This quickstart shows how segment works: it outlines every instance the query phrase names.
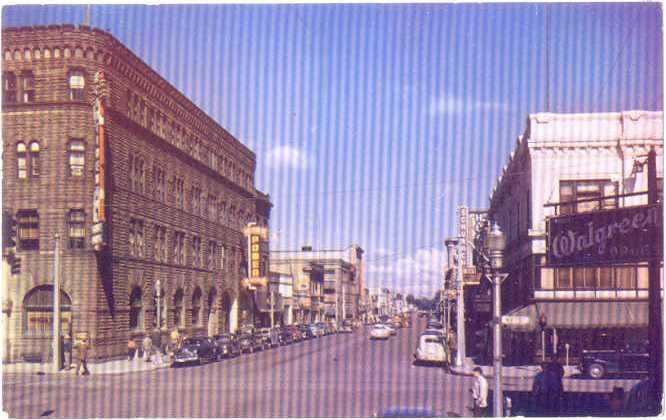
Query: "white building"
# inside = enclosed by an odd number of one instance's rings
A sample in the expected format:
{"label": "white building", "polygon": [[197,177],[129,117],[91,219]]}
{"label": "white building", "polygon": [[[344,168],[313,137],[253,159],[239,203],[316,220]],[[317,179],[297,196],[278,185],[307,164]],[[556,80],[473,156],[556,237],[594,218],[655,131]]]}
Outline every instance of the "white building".
{"label": "white building", "polygon": [[[613,339],[646,333],[647,319],[647,266],[642,264],[577,268],[571,267],[546,267],[546,218],[554,215],[558,208],[550,204],[647,190],[647,170],[637,171],[634,162],[643,160],[652,146],[657,151],[657,172],[660,184],[663,176],[663,112],[628,111],[619,113],[567,114],[538,113],[529,116],[527,129],[521,136],[490,197],[489,219],[497,221],[507,236],[507,250],[505,254],[505,266],[510,276],[503,286],[503,312],[514,310],[513,315],[531,317],[530,325],[523,328],[524,334],[516,333],[507,341],[521,351],[532,346],[532,354],[540,352],[539,334],[535,334],[534,325],[542,315],[547,323],[547,353],[559,351],[568,343],[574,353],[589,344],[589,340]],[[647,203],[647,195],[608,199],[561,206],[560,213],[577,213]]]}

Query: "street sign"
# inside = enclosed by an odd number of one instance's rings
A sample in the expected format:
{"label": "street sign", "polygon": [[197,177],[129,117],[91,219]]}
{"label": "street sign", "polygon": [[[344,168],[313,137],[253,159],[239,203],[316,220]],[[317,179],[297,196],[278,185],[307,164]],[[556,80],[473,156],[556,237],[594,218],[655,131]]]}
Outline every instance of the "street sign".
{"label": "street sign", "polygon": [[502,324],[508,326],[529,326],[531,323],[531,318],[528,316],[519,316],[505,315],[501,317],[502,321]]}

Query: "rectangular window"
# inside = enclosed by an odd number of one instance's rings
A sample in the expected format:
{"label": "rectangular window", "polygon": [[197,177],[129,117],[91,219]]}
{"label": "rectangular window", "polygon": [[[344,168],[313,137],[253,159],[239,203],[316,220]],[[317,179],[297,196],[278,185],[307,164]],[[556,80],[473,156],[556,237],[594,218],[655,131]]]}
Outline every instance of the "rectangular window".
{"label": "rectangular window", "polygon": [[604,209],[617,208],[617,198],[615,197],[602,200],[592,200],[590,199],[612,196],[616,195],[617,191],[617,183],[609,180],[584,180],[582,181],[560,181],[560,203],[563,203],[582,200],[591,200],[592,201],[586,201],[561,205],[560,210],[561,214],[569,214],[580,213]]}
{"label": "rectangular window", "polygon": [[596,268],[592,267],[575,267],[573,269],[574,285],[576,289],[593,289],[596,285]]}
{"label": "rectangular window", "polygon": [[34,76],[32,71],[25,71],[21,74],[22,82],[22,102],[27,103],[34,102],[35,98],[35,87]]}
{"label": "rectangular window", "polygon": [[165,202],[165,174],[164,170],[161,166],[154,164],[153,167],[153,175],[154,197],[155,199],[162,202]]}
{"label": "rectangular window", "polygon": [[190,191],[190,207],[193,214],[199,215],[201,211],[201,189],[198,187],[193,185]]}
{"label": "rectangular window", "polygon": [[192,266],[197,267],[201,267],[201,238],[196,236],[195,235],[192,239],[192,246],[191,250],[192,254]]}
{"label": "rectangular window", "polygon": [[145,193],[145,171],[144,162],[143,158],[137,155],[132,155],[132,153],[129,157],[129,164],[130,186],[133,191],[141,194]]}
{"label": "rectangular window", "polygon": [[599,278],[598,289],[613,289],[612,267],[599,267]]}
{"label": "rectangular window", "polygon": [[173,237],[173,264],[185,265],[185,234],[182,232],[174,232]]}
{"label": "rectangular window", "polygon": [[3,72],[3,103],[17,103],[17,83],[15,74],[11,72]]}
{"label": "rectangular window", "polygon": [[81,70],[72,70],[69,75],[69,90],[70,100],[83,101],[85,98],[84,91],[85,85],[85,81],[84,72]]}
{"label": "rectangular window", "polygon": [[85,245],[85,212],[81,209],[73,209],[69,211],[69,247],[72,249],[83,249]]}
{"label": "rectangular window", "polygon": [[143,221],[138,219],[130,219],[129,228],[129,255],[139,258],[143,258],[145,254],[144,252],[145,248],[144,225]]}
{"label": "rectangular window", "polygon": [[175,183],[175,190],[176,204],[181,210],[184,206],[184,179],[182,178],[176,178]]}
{"label": "rectangular window", "polygon": [[167,235],[166,228],[162,226],[156,225],[155,230],[154,257],[156,261],[161,262],[166,262],[167,258]]}
{"label": "rectangular window", "polygon": [[571,272],[570,268],[564,268],[559,268],[555,269],[555,273],[556,279],[557,284],[556,285],[557,289],[572,289],[571,276]]}
{"label": "rectangular window", "polygon": [[619,289],[636,289],[637,267],[633,266],[625,266],[623,267],[615,267],[614,269],[616,288]]}
{"label": "rectangular window", "polygon": [[39,249],[39,216],[37,210],[20,210],[17,215],[17,226],[18,246],[20,250],[35,250]]}
{"label": "rectangular window", "polygon": [[72,139],[69,144],[69,154],[68,158],[69,162],[69,172],[70,176],[74,176],[78,177],[83,176],[84,172],[85,162],[85,144],[83,140],[77,139]]}
{"label": "rectangular window", "polygon": [[216,260],[218,252],[217,242],[213,241],[209,241],[206,256],[206,267],[210,270],[215,270],[216,266]]}

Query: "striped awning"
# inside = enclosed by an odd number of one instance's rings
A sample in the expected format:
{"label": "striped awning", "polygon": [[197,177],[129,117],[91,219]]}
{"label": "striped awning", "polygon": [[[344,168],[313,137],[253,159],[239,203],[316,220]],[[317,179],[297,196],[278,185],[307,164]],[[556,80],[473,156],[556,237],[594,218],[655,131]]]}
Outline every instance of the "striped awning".
{"label": "striped awning", "polygon": [[546,328],[571,329],[600,328],[617,328],[648,327],[648,302],[617,301],[587,302],[542,302],[531,304],[513,311],[503,317],[503,323],[506,328],[517,331],[531,331],[538,330],[539,326],[538,320],[543,312],[546,319]]}

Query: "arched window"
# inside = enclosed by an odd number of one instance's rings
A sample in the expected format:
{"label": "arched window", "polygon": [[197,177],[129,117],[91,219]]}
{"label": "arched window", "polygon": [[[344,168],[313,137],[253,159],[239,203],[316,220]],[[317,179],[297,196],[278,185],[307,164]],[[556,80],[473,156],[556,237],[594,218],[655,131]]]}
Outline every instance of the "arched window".
{"label": "arched window", "polygon": [[184,307],[183,303],[184,295],[183,290],[179,288],[176,292],[174,296],[174,325],[177,327],[184,327]]}
{"label": "arched window", "polygon": [[201,290],[198,286],[194,291],[192,298],[192,326],[200,326],[202,321],[201,312],[202,309],[201,304],[201,298],[202,294]]}
{"label": "arched window", "polygon": [[[160,305],[159,324],[161,324],[158,328],[163,328],[167,327],[168,307],[167,309],[166,295],[165,291],[163,287],[161,287],[159,295],[159,307]],[[153,316],[153,323],[154,327],[158,327],[158,322],[157,301],[158,303],[157,284],[153,295],[153,308],[152,312]],[[166,283],[166,279],[165,277],[162,284]]]}
{"label": "arched window", "polygon": [[27,149],[24,143],[21,142],[17,144],[16,153],[17,151],[17,172],[18,178],[27,178]]}
{"label": "arched window", "polygon": [[35,141],[30,143],[30,172],[31,176],[36,177],[40,175],[40,157],[39,159],[40,148],[39,143]]}
{"label": "arched window", "polygon": [[142,298],[142,292],[141,287],[137,286],[132,289],[130,296],[129,328],[129,329],[133,331],[138,330],[144,330],[144,314]]}
{"label": "arched window", "polygon": [[216,288],[212,287],[208,294],[206,314],[206,322],[208,326],[209,331],[209,335],[214,332],[212,329],[217,308],[215,306],[217,295]]}
{"label": "arched window", "polygon": [[[52,336],[53,326],[53,285],[43,285],[35,288],[26,294],[23,304],[24,310],[24,326],[23,330],[25,335],[41,337],[47,337]],[[60,293],[61,318],[61,331],[66,332],[71,332],[71,300],[67,294],[61,290]]]}

